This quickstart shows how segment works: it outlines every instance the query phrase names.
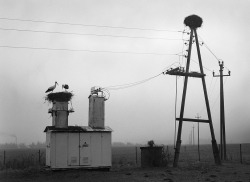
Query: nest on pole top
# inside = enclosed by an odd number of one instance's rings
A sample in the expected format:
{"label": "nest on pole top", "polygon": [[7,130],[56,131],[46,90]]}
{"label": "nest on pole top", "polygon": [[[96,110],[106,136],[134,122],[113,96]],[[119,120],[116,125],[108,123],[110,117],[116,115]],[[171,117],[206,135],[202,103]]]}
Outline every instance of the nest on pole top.
{"label": "nest on pole top", "polygon": [[184,23],[185,25],[190,27],[191,29],[195,29],[201,27],[201,26],[203,22],[202,18],[196,15],[191,15],[189,16],[184,19]]}

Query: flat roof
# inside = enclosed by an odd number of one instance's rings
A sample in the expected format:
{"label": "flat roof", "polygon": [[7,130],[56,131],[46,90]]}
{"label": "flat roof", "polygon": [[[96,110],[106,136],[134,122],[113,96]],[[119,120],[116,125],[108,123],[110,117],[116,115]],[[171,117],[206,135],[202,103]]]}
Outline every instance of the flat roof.
{"label": "flat roof", "polygon": [[110,128],[111,127],[105,126],[105,128],[94,128],[87,126],[69,126],[66,128],[57,128],[54,126],[47,126],[44,131],[45,132],[49,131],[54,132],[52,131],[59,132],[110,132],[114,131]]}

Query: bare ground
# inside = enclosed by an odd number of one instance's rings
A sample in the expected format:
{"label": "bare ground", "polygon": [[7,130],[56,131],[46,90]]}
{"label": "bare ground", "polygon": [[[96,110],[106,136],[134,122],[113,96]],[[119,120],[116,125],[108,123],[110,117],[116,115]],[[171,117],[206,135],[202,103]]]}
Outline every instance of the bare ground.
{"label": "bare ground", "polygon": [[110,171],[82,170],[51,171],[51,170],[40,169],[16,170],[4,170],[0,171],[0,181],[3,182],[35,181],[58,182],[67,182],[71,181],[76,182],[80,181],[89,182],[100,182],[104,181],[111,182],[131,182],[164,181],[179,181],[192,182],[197,181],[204,182],[202,181],[215,182],[250,182],[250,164],[242,164],[230,162],[224,162],[223,165],[219,166],[213,164],[203,163],[199,163],[187,163],[179,164],[179,167],[175,168],[171,167],[151,168],[144,168],[127,166],[117,167],[112,167]]}

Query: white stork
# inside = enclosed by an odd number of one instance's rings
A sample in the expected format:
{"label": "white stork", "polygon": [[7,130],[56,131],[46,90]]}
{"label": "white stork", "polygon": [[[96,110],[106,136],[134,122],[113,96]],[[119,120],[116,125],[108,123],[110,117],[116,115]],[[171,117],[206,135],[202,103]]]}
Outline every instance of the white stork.
{"label": "white stork", "polygon": [[69,86],[67,84],[63,84],[62,86],[62,90],[64,88],[66,92],[66,89],[69,89]]}
{"label": "white stork", "polygon": [[55,85],[52,86],[48,88],[46,92],[44,93],[50,92],[54,92],[52,91],[56,88],[56,84],[59,85],[57,84],[59,83],[55,82]]}

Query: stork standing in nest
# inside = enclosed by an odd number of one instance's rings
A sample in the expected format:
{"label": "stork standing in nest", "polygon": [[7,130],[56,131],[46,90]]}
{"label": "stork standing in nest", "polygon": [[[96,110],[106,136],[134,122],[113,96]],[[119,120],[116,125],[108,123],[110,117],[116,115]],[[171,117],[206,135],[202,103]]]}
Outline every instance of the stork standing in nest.
{"label": "stork standing in nest", "polygon": [[62,90],[64,87],[65,91],[70,88],[69,87],[67,84],[63,84],[62,86]]}
{"label": "stork standing in nest", "polygon": [[59,84],[56,82],[54,83],[56,84],[48,88],[46,92],[45,93],[49,92],[53,92],[53,90],[57,87],[55,86]]}

